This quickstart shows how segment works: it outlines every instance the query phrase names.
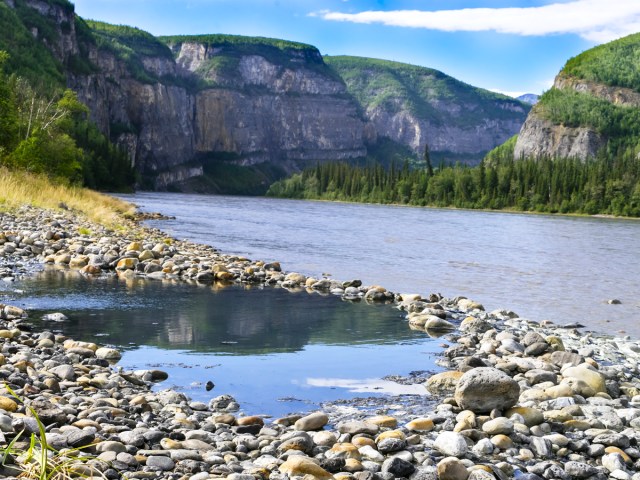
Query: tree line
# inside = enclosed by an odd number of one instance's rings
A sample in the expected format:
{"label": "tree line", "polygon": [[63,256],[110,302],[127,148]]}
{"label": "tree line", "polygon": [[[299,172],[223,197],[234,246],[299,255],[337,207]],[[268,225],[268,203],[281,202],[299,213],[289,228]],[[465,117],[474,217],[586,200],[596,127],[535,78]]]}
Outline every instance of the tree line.
{"label": "tree line", "polygon": [[79,101],[75,92],[69,89],[52,93],[45,89],[36,89],[25,79],[15,74],[9,75],[4,72],[4,66],[9,57],[7,53],[0,51],[0,165],[36,173],[41,173],[70,183],[81,184],[90,188],[105,190],[119,190],[131,188],[134,182],[134,174],[127,154],[109,141],[89,119],[89,109]]}
{"label": "tree line", "polygon": [[504,145],[494,150],[476,167],[458,165],[433,167],[426,151],[422,168],[410,168],[407,160],[401,165],[394,163],[387,170],[379,164],[355,166],[344,163],[322,163],[273,184],[266,195],[277,197],[347,201],[374,203],[482,209],[503,209],[552,213],[603,214],[640,217],[640,160],[627,149],[622,148],[620,153],[603,150],[598,157],[584,162],[577,159],[564,158],[558,159],[547,158],[514,160],[513,153],[515,137]]}

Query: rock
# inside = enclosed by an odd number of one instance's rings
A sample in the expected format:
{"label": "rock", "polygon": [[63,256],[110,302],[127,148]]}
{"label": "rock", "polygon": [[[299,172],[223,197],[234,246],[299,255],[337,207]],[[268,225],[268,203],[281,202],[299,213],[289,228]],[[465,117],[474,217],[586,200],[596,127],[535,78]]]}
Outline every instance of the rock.
{"label": "rock", "polygon": [[534,453],[534,454],[540,458],[550,458],[552,451],[552,447],[551,442],[547,439],[539,437],[530,437],[530,443],[531,449]]}
{"label": "rock", "polygon": [[10,398],[4,396],[0,396],[0,408],[1,410],[5,410],[7,412],[14,412],[17,410],[18,406],[16,402]]}
{"label": "rock", "polygon": [[467,480],[469,473],[467,469],[461,461],[457,458],[449,457],[440,461],[437,466],[438,480]]}
{"label": "rock", "polygon": [[96,349],[95,354],[97,358],[106,360],[115,361],[119,360],[121,357],[121,353],[117,350],[112,348],[103,347]]}
{"label": "rock", "polygon": [[59,322],[63,322],[68,320],[67,316],[59,312],[55,313],[52,313],[43,315],[42,320],[47,321]]}
{"label": "rock", "polygon": [[433,420],[429,418],[418,418],[413,420],[406,424],[406,429],[417,432],[427,432],[433,430],[435,427]]}
{"label": "rock", "polygon": [[586,364],[581,364],[574,367],[566,368],[562,373],[564,377],[571,377],[580,380],[592,388],[595,393],[602,392],[606,392],[606,387],[605,378],[601,373],[596,371]]}
{"label": "rock", "polygon": [[373,435],[377,434],[379,430],[378,426],[372,423],[361,421],[348,421],[346,422],[342,422],[338,424],[338,431],[341,433],[347,433],[352,435],[361,434],[366,434]]}
{"label": "rock", "polygon": [[550,355],[549,359],[551,363],[560,367],[568,364],[574,366],[576,366],[584,362],[584,357],[578,354],[570,352],[564,351],[555,351]]}
{"label": "rock", "polygon": [[74,368],[71,365],[65,364],[51,368],[53,369],[48,370],[62,380],[75,380],[76,376]]}
{"label": "rock", "polygon": [[451,331],[456,329],[456,326],[450,322],[435,316],[429,316],[430,318],[426,321],[424,325],[424,329],[428,331]]}
{"label": "rock", "polygon": [[407,461],[397,457],[392,457],[384,461],[382,465],[382,472],[392,474],[393,478],[408,477],[414,472],[415,468],[413,464]]}
{"label": "rock", "polygon": [[294,427],[296,430],[307,431],[321,430],[328,423],[329,419],[325,413],[321,412],[315,412],[300,419],[295,422]]}
{"label": "rock", "polygon": [[296,455],[297,456],[291,456],[282,464],[278,468],[280,472],[289,475],[290,477],[295,476],[306,476],[308,475],[317,480],[333,479],[334,477],[327,471],[321,467],[310,458]]}
{"label": "rock", "polygon": [[617,453],[604,454],[601,459],[602,465],[605,468],[610,472],[614,472],[616,470],[624,470],[626,467],[623,457]]}
{"label": "rock", "polygon": [[161,455],[152,455],[146,458],[146,465],[149,467],[154,467],[162,471],[168,471],[173,470],[175,466],[175,462],[169,457]]}
{"label": "rock", "polygon": [[459,433],[455,432],[444,431],[439,434],[434,443],[434,447],[439,451],[445,455],[455,457],[462,457],[467,453],[468,447],[464,436]]}
{"label": "rock", "polygon": [[494,435],[503,434],[507,435],[511,434],[514,430],[514,423],[510,420],[504,417],[498,417],[500,418],[493,419],[486,422],[482,425],[482,431],[490,435]]}
{"label": "rock", "polygon": [[478,413],[489,412],[494,409],[504,410],[509,408],[517,403],[520,392],[520,388],[517,382],[503,372],[495,368],[487,367],[478,367],[467,372],[460,378],[455,391],[455,399],[459,406],[464,409],[468,409]]}
{"label": "rock", "polygon": [[574,478],[588,478],[598,473],[598,469],[592,466],[587,463],[581,462],[576,462],[570,461],[564,464],[564,471],[569,475]]}
{"label": "rock", "polygon": [[460,371],[446,371],[430,376],[425,385],[428,391],[434,394],[448,393],[454,391],[460,379],[465,374]]}
{"label": "rock", "polygon": [[543,423],[545,419],[543,412],[535,408],[527,407],[514,407],[509,409],[505,412],[505,416],[508,418],[515,414],[520,415],[524,418],[525,424],[529,427]]}

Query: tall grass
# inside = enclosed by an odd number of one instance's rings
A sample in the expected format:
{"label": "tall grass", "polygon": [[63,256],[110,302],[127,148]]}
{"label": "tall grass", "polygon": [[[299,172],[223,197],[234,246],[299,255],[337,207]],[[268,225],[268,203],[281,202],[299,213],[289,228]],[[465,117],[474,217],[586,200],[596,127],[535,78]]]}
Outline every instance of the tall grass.
{"label": "tall grass", "polygon": [[133,205],[119,199],[84,188],[66,185],[52,180],[46,176],[11,170],[0,166],[0,212],[7,211],[12,211],[24,205],[56,210],[60,210],[65,207],[84,216],[89,220],[110,227],[122,226],[135,210]]}

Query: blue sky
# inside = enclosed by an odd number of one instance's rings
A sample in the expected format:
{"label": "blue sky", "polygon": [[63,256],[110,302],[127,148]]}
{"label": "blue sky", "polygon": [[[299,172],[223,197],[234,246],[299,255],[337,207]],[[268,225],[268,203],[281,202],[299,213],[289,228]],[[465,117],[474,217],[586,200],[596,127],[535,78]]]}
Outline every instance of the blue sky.
{"label": "blue sky", "polygon": [[549,87],[554,77],[568,59],[593,46],[640,30],[640,0],[247,0],[72,0],[79,15],[85,18],[138,27],[155,35],[220,33],[281,38],[315,45],[325,55],[353,55],[387,59],[435,68],[473,85],[507,93],[540,93]]}

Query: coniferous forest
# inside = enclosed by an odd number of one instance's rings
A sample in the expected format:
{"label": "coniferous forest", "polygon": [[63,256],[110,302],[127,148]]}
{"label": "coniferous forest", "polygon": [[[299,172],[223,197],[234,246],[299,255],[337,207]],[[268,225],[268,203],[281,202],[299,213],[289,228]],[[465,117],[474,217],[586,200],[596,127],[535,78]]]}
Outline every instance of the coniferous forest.
{"label": "coniferous forest", "polygon": [[597,158],[584,162],[577,159],[526,159],[514,160],[513,154],[516,137],[489,153],[479,166],[471,167],[461,165],[433,168],[427,151],[421,168],[410,167],[409,162],[394,163],[387,170],[379,164],[364,166],[353,166],[343,163],[330,163],[318,164],[271,186],[268,196],[303,199],[314,199],[425,206],[510,210],[552,213],[599,214],[640,217],[640,161],[626,149],[622,153],[602,151]]}

